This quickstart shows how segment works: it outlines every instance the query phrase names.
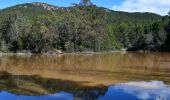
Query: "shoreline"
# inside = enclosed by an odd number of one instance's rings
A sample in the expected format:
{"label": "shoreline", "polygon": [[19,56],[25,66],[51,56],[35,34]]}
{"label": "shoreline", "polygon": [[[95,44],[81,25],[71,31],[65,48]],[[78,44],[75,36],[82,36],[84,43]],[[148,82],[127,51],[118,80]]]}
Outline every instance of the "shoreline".
{"label": "shoreline", "polygon": [[10,52],[8,53],[0,52],[0,56],[7,55],[22,55],[20,56],[25,55],[59,55],[72,54],[98,54],[111,53],[122,52],[123,53],[130,52],[128,51],[114,50],[116,51],[110,51],[96,52],[89,51],[85,52],[87,51],[83,52],[69,52],[71,53],[65,52],[57,53],[53,52],[55,53],[34,53],[28,52],[30,53],[16,52],[17,53]]}
{"label": "shoreline", "polygon": [[25,56],[39,55],[60,55],[75,54],[88,54],[86,55],[95,54],[99,54],[114,53],[120,53],[125,54],[129,52],[129,53],[132,52],[141,53],[145,53],[154,52],[155,54],[155,51],[134,51],[120,50],[116,50],[114,51],[110,51],[96,52],[89,51],[81,52],[74,52],[66,53],[68,52],[54,53],[56,52],[52,53],[33,53],[29,52],[27,53],[23,52],[11,53],[13,52],[6,53],[0,52],[0,56],[24,56],[27,55]]}

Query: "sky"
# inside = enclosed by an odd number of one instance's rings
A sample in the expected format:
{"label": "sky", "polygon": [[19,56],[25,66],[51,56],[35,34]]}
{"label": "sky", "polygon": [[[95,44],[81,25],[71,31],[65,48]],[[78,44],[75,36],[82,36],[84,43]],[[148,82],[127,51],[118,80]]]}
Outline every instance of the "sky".
{"label": "sky", "polygon": [[[167,15],[167,14],[170,10],[170,0],[91,0],[92,2],[98,6],[100,6],[104,7],[118,11],[135,12],[151,12],[156,13],[162,15]],[[78,3],[81,1],[79,0],[0,0],[0,9],[1,9],[12,6],[19,4],[26,3],[37,2],[41,2],[48,3],[53,5],[67,7],[71,5],[73,3]]]}

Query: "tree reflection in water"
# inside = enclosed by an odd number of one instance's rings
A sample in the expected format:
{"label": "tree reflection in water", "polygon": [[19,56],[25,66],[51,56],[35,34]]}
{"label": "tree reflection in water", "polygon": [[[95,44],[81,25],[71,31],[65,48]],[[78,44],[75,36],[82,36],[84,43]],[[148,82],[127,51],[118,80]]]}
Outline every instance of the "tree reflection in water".
{"label": "tree reflection in water", "polygon": [[[70,81],[57,79],[51,79],[43,78],[37,75],[32,76],[20,75],[12,75],[6,72],[0,72],[0,90],[2,91],[6,91],[19,95],[35,96],[39,96],[48,95],[44,98],[52,96],[57,95],[56,92],[57,93],[64,96],[69,95],[66,93],[71,93],[70,97],[71,99],[71,95],[75,98],[81,99],[84,100],[95,99],[99,97],[100,96],[104,95],[107,90],[107,88],[103,86],[90,87],[81,85],[78,83]],[[65,92],[60,92],[63,91]],[[52,95],[53,94],[55,95]]]}
{"label": "tree reflection in water", "polygon": [[23,75],[12,75],[6,72],[0,72],[0,88],[1,92],[0,94],[0,98],[3,98],[3,100],[16,100],[20,99],[27,100],[71,100],[75,99],[78,100],[95,100],[93,99],[102,100],[125,100],[123,99],[130,100],[159,100],[169,100],[170,98],[170,88],[167,84],[166,86],[162,81],[140,82],[131,82],[114,85],[108,87],[100,86],[92,87],[80,85],[80,83],[76,82],[69,81],[56,79],[49,79],[34,75],[30,76]]}
{"label": "tree reflection in water", "polygon": [[[131,87],[129,88],[124,84],[117,88],[115,88],[119,86],[119,83],[126,83],[133,81],[142,81],[159,80],[165,82],[166,84],[170,84],[170,66],[170,53],[131,53],[116,53],[82,54],[75,54],[53,55],[55,56],[47,55],[37,55],[27,56],[29,55],[21,56],[0,56],[0,90],[2,91],[0,94],[0,99],[6,100],[5,97],[4,96],[13,98],[12,100],[17,100],[21,98],[28,100],[46,100],[51,99],[58,100],[73,99],[77,99],[92,100],[90,99],[113,100],[137,100],[146,97],[150,100],[154,99],[152,98],[161,99],[162,97],[166,100],[165,95],[167,98],[169,94],[164,93],[164,91],[170,92],[169,87],[162,83],[167,87],[156,90],[154,89],[153,93],[150,89],[145,89],[144,90],[142,86],[140,90],[136,85],[134,86],[138,88],[135,90]],[[155,91],[159,93],[163,91],[161,96],[157,95]],[[8,100],[12,99],[7,99]]]}

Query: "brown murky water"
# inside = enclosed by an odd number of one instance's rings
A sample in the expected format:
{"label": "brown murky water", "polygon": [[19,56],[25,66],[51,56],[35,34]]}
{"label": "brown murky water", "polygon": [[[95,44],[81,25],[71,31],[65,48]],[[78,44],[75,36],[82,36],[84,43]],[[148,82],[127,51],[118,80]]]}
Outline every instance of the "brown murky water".
{"label": "brown murky water", "polygon": [[114,84],[135,81],[146,81],[157,80],[165,82],[166,84],[170,84],[170,53],[144,53],[131,52],[127,53],[112,53],[90,54],[75,54],[53,55],[48,55],[16,56],[0,56],[0,89],[16,93],[29,94],[39,94],[54,93],[58,91],[74,91],[78,89],[83,89],[99,87],[103,89],[103,88]]}
{"label": "brown murky water", "polygon": [[48,78],[66,80],[77,82],[84,85],[91,86],[102,85],[106,86],[117,83],[138,80],[160,80],[165,82],[169,84],[170,82],[170,54],[168,53],[134,53],[128,52],[130,53],[113,53],[91,54],[69,54],[49,56],[45,55],[22,56],[1,56],[0,59],[0,71],[2,72],[4,71],[9,73],[13,75],[38,75],[44,78]]}

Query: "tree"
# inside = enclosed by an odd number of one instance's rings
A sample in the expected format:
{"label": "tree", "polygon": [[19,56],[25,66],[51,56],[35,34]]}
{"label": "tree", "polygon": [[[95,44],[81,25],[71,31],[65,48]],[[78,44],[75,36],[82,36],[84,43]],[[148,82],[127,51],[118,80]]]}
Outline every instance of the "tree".
{"label": "tree", "polygon": [[[38,6],[30,4],[26,4],[9,8],[8,9],[0,10],[0,42],[1,48],[8,48],[12,52],[20,51],[25,50],[37,53],[52,52],[57,50],[61,50],[65,52],[92,51],[113,50],[124,48],[131,50],[157,50],[164,44],[169,48],[170,46],[167,46],[170,40],[170,35],[166,35],[170,32],[170,20],[169,16],[163,17],[155,14],[147,13],[130,13],[113,11],[111,10],[93,5],[90,0],[81,0],[81,3],[74,7],[62,8],[57,8],[54,10],[49,10],[43,7]],[[166,38],[166,44],[164,42]]]}
{"label": "tree", "polygon": [[81,1],[80,5],[84,6],[88,6],[92,5],[92,2],[89,0],[81,0]]}

